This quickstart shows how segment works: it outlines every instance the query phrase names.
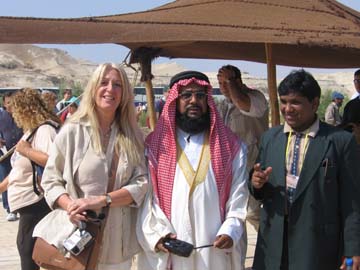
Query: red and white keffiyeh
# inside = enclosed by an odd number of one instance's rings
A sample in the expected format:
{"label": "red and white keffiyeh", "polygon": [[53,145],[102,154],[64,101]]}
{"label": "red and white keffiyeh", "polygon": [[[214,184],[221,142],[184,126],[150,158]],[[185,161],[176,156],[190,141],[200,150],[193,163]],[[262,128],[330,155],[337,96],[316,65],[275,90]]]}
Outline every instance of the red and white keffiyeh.
{"label": "red and white keffiyeh", "polygon": [[210,130],[209,137],[211,160],[211,164],[215,175],[219,198],[221,218],[225,220],[225,211],[226,203],[229,197],[232,180],[232,163],[234,158],[240,147],[239,140],[235,134],[228,128],[224,124],[216,108],[216,106],[211,94],[212,88],[208,82],[194,78],[180,80],[173,85],[170,90],[160,118],[154,130],[146,139],[147,152],[149,163],[149,167],[154,193],[160,207],[170,221],[171,219],[171,205],[174,179],[176,167],[176,126],[175,122],[176,110],[176,101],[179,95],[179,91],[180,87],[188,85],[193,82],[207,88],[207,101],[210,112]]}

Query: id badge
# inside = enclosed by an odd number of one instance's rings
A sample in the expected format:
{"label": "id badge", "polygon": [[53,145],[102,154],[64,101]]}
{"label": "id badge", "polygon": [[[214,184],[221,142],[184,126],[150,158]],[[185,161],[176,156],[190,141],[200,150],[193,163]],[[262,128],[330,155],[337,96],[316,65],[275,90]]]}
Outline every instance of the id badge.
{"label": "id badge", "polygon": [[291,174],[287,174],[286,179],[286,184],[287,188],[291,188],[296,189],[297,184],[299,179],[299,177]]}

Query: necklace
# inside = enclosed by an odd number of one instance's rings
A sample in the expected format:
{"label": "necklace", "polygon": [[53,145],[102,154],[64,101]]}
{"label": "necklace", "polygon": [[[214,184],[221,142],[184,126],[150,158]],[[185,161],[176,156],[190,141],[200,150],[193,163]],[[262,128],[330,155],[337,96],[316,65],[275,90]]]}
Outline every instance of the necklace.
{"label": "necklace", "polygon": [[109,137],[111,133],[111,129],[110,129],[105,133],[101,133],[102,136],[105,137]]}
{"label": "necklace", "polygon": [[104,133],[103,129],[100,129],[100,135],[103,137],[109,137],[111,133],[111,127],[107,128],[107,129]]}
{"label": "necklace", "polygon": [[111,127],[105,132],[103,132],[100,128],[100,137],[103,151],[106,152],[107,146],[108,146],[111,133]]}

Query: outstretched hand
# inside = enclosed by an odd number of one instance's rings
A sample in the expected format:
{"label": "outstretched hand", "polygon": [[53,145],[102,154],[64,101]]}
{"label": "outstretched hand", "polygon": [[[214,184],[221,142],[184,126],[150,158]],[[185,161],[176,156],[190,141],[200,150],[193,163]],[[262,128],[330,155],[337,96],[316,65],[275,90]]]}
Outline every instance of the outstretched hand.
{"label": "outstretched hand", "polygon": [[269,180],[269,176],[272,171],[272,167],[268,167],[264,170],[261,169],[260,163],[258,163],[254,165],[254,170],[251,178],[251,182],[254,188],[258,189],[262,188],[265,183]]}

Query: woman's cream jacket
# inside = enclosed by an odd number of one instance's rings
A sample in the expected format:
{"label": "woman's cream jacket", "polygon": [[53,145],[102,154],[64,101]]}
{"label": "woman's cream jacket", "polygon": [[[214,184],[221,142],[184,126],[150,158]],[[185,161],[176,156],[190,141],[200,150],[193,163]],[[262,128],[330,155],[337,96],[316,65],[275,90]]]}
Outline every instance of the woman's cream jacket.
{"label": "woman's cream jacket", "polygon": [[[51,150],[42,179],[42,187],[44,188],[46,200],[53,211],[46,216],[35,228],[33,236],[41,238],[63,250],[63,242],[75,229],[74,225],[70,222],[67,214],[64,210],[57,208],[55,202],[62,194],[67,193],[72,198],[79,198],[77,190],[81,190],[81,186],[77,186],[81,181],[82,176],[77,173],[79,166],[86,155],[93,150],[91,142],[91,127],[89,122],[83,120],[78,123],[67,123],[60,131],[56,138]],[[120,150],[118,166],[114,186],[114,190],[124,188],[129,191],[134,201],[132,205],[124,207],[111,207],[104,232],[103,244],[101,249],[100,260],[101,263],[118,263],[129,259],[140,250],[135,231],[137,212],[137,208],[142,202],[147,190],[147,172],[144,158],[140,165],[136,166],[129,163],[125,153]],[[109,144],[113,146],[117,130],[113,129]],[[105,160],[109,161],[108,155]]]}

